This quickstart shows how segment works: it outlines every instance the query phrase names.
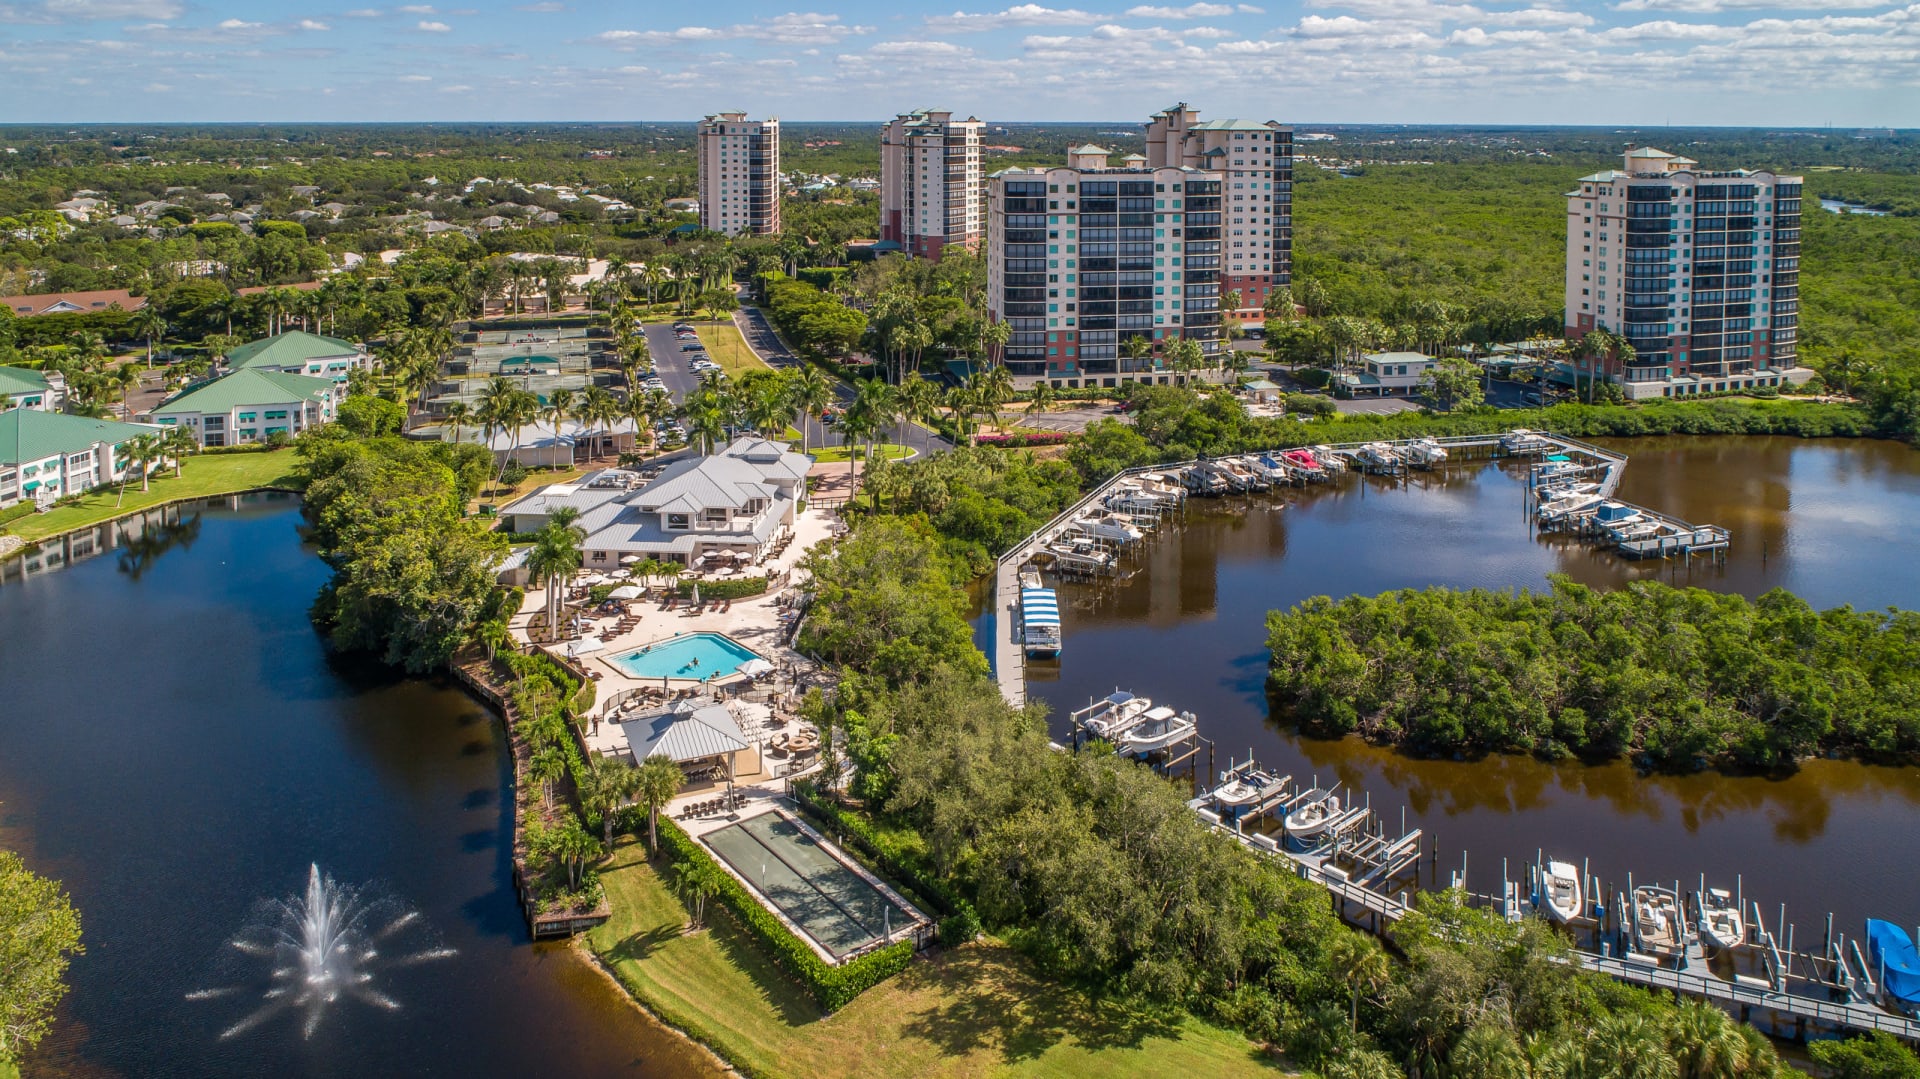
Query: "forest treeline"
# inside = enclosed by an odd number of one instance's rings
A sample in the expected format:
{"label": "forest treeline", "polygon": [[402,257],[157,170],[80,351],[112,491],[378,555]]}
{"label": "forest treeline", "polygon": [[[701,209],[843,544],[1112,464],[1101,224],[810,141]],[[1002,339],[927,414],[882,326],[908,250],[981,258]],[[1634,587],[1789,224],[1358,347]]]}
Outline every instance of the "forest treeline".
{"label": "forest treeline", "polygon": [[1600,759],[1630,755],[1658,768],[1686,769],[1709,764],[1777,770],[1818,751],[1845,751],[1878,758],[1908,757],[1920,750],[1920,613],[1857,611],[1845,606],[1821,612],[1782,589],[1753,599],[1648,581],[1600,592],[1556,575],[1548,591],[1402,590],[1375,596],[1317,597],[1268,616],[1269,688],[1278,712],[1311,731],[1332,735],[1354,732],[1425,755],[1519,752]]}

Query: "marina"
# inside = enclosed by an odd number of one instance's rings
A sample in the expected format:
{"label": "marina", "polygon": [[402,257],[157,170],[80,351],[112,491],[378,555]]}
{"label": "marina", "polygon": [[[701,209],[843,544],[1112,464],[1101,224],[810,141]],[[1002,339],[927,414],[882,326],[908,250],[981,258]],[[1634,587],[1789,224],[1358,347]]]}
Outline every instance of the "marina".
{"label": "marina", "polygon": [[[1431,827],[1410,840],[1409,834],[1423,829],[1390,826],[1367,811],[1369,799],[1354,779],[1367,775],[1402,792],[1414,816],[1430,819],[1444,806],[1444,821],[1465,813],[1504,829],[1511,813],[1548,798],[1558,801],[1576,799],[1602,775],[1610,803],[1622,808],[1651,796],[1650,812],[1672,819],[1674,796],[1663,791],[1689,786],[1741,792],[1740,801],[1717,807],[1705,821],[1718,834],[1723,813],[1732,820],[1769,802],[1750,803],[1746,791],[1757,797],[1767,791],[1764,781],[1715,776],[1654,779],[1633,776],[1625,766],[1558,766],[1522,758],[1470,763],[1412,762],[1387,751],[1347,741],[1339,743],[1304,742],[1285,756],[1330,762],[1346,782],[1294,781],[1299,767],[1272,767],[1264,760],[1246,759],[1214,772],[1211,755],[1195,786],[1196,812],[1256,852],[1289,859],[1300,874],[1324,886],[1347,919],[1370,928],[1394,922],[1408,910],[1415,881],[1435,887],[1467,881],[1464,855],[1455,873],[1439,868],[1441,846]],[[1474,901],[1517,917],[1531,908],[1574,931],[1581,943],[1579,961],[1589,969],[1643,985],[1668,988],[1709,999],[1786,1037],[1846,1029],[1881,1029],[1909,1038],[1916,1032],[1910,1019],[1883,1006],[1889,1000],[1871,987],[1881,982],[1868,968],[1875,961],[1865,956],[1866,943],[1838,930],[1813,934],[1814,946],[1800,944],[1809,937],[1788,922],[1785,911],[1768,910],[1764,919],[1750,901],[1742,908],[1738,887],[1712,887],[1713,867],[1726,865],[1725,849],[1748,851],[1765,847],[1770,835],[1764,826],[1745,835],[1753,841],[1723,844],[1723,856],[1709,859],[1698,890],[1668,879],[1651,883],[1632,869],[1637,858],[1629,851],[1622,862],[1621,842],[1607,842],[1610,863],[1622,868],[1624,885],[1607,882],[1599,873],[1588,874],[1585,859],[1566,859],[1564,847],[1557,858],[1494,877],[1484,869],[1474,877]],[[1112,654],[1119,611],[1127,623],[1144,618],[1159,626],[1180,624],[1231,599],[1235,610],[1250,606],[1256,613],[1276,605],[1271,591],[1248,584],[1265,552],[1288,552],[1280,537],[1298,532],[1291,505],[1286,513],[1264,513],[1261,498],[1196,503],[1188,514],[1164,520],[1160,531],[1176,538],[1167,541],[1152,535],[1115,576],[1074,583],[1059,594],[1069,636],[1077,636],[1073,661],[1059,674],[1043,673],[1039,685],[1046,696],[1058,703],[1060,692],[1050,683],[1085,686],[1089,674],[1079,665],[1090,664],[1098,671],[1125,671],[1128,661]],[[1602,457],[1564,454],[1570,462],[1549,461],[1561,451],[1550,443],[1533,448],[1524,461],[1501,461],[1507,454],[1482,449],[1478,464],[1472,451],[1449,454],[1473,476],[1505,476],[1518,483],[1496,483],[1488,491],[1519,490],[1524,521],[1532,525],[1535,507],[1572,495],[1600,495],[1603,481],[1610,499],[1619,503],[1627,454],[1612,449]],[[1394,495],[1408,481],[1418,504],[1443,498],[1453,505],[1462,492],[1491,481],[1439,479],[1448,469],[1434,470],[1435,481],[1423,478],[1423,470],[1411,468],[1397,476],[1369,477],[1368,486],[1315,496],[1357,523],[1391,505],[1394,517],[1404,516]],[[1542,557],[1563,562],[1586,550],[1596,562],[1580,554],[1579,575],[1633,578],[1649,575],[1649,569],[1632,568],[1640,562],[1568,531],[1527,527],[1513,526]],[[1284,823],[1307,794],[1324,787],[1322,804],[1338,797],[1343,818],[1359,803],[1361,823],[1344,823],[1336,830],[1338,842],[1307,849],[1290,837]],[[1198,684],[1174,691],[1178,699],[1162,702],[1170,708],[1187,708],[1194,688],[1212,703],[1201,710],[1199,746],[1210,754],[1213,739],[1238,737],[1233,727],[1222,731],[1217,706],[1249,693],[1257,699],[1259,682],[1229,678],[1217,690]],[[1211,666],[1180,639],[1155,634],[1156,653],[1171,667],[1203,680],[1239,651],[1224,652]],[[1162,542],[1192,548],[1194,521],[1204,521],[1209,548],[1232,537],[1235,570],[1209,571],[1210,551],[1161,552]],[[1801,791],[1831,783],[1830,775],[1860,775],[1861,766],[1837,762],[1810,762],[1788,788]],[[1695,559],[1673,557],[1655,570],[1664,581],[1672,571],[1699,577],[1692,565],[1703,565],[1710,580],[1729,572],[1725,558]],[[1805,557],[1809,540],[1791,544],[1771,530],[1759,532],[1755,547],[1771,545],[1776,563],[1787,548],[1803,556],[1793,564],[1802,574],[1811,568]],[[1314,592],[1344,588],[1372,592],[1397,584],[1337,583],[1317,576],[1303,584]],[[1786,452],[1824,456],[1857,451],[1771,439]],[[1633,931],[1634,893],[1652,901],[1653,920],[1638,933]],[[1735,580],[1748,580],[1767,552],[1748,549]],[[1652,444],[1663,477],[1687,460],[1665,452],[1657,442]],[[1563,777],[1549,780],[1547,792],[1537,792],[1538,779],[1516,788],[1519,776],[1538,772]],[[1794,831],[1772,835],[1773,842],[1802,835],[1798,818],[1776,818],[1776,833],[1792,819]],[[1892,812],[1912,812],[1914,792],[1906,792],[1906,801],[1874,802]],[[1460,782],[1442,787],[1420,776],[1429,771],[1460,776]],[[1910,895],[1906,882],[1888,881],[1892,887],[1871,889],[1870,894]],[[1783,891],[1804,897],[1809,882],[1783,879]],[[1828,489],[1815,485],[1806,504],[1826,504]],[[1912,904],[1898,902],[1867,909],[1906,914]],[[1578,468],[1544,470],[1536,491],[1535,466],[1571,464]],[[1686,809],[1684,836],[1704,827]],[[1552,891],[1543,887],[1547,869],[1556,869],[1560,882]],[[1169,591],[1166,575],[1179,567],[1179,591]],[[1181,604],[1161,614],[1149,614],[1178,595]],[[1389,499],[1376,509],[1360,509],[1375,496]],[[1735,861],[1722,880],[1734,882],[1741,863]],[[1894,780],[1894,774],[1867,768],[1866,775]],[[1735,440],[1699,440],[1720,455],[1719,444]],[[1204,579],[1207,588],[1198,598],[1187,594]],[[1346,471],[1363,472],[1352,457],[1345,457]],[[1471,840],[1471,833],[1448,830],[1449,838]],[[1191,625],[1215,637],[1207,620]],[[1362,751],[1354,764],[1341,763],[1353,750]],[[1745,862],[1749,870],[1765,864],[1763,860]],[[1823,935],[1832,938],[1832,948],[1821,947]],[[1439,879],[1421,882],[1423,870]],[[1826,822],[1810,825],[1817,836]],[[1171,472],[1164,467],[1153,471],[1166,478]],[[1558,912],[1547,896],[1558,895]],[[1750,595],[1764,589],[1765,584],[1754,584]],[[1875,475],[1898,475],[1879,467]],[[1535,822],[1544,826],[1556,818],[1551,816]],[[1649,497],[1624,492],[1644,503]],[[1671,504],[1655,496],[1653,505]],[[1874,443],[1860,449],[1879,452]],[[1749,518],[1736,512],[1736,524]],[[1907,582],[1896,575],[1896,589]],[[1857,912],[1851,925],[1862,925]],[[1467,583],[1483,583],[1477,575]],[[1075,624],[1092,617],[1093,624]]]}

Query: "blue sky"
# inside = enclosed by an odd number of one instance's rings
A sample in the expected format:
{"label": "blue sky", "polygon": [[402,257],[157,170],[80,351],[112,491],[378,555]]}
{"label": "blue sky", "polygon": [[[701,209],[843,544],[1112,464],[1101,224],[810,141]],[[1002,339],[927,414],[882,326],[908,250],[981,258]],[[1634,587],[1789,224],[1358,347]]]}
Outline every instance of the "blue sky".
{"label": "blue sky", "polygon": [[1864,0],[1418,0],[1261,0],[1257,3],[974,3],[969,0],[815,0],[813,4],[532,1],[454,6],[419,4],[355,7],[303,0],[0,0],[0,122],[296,120],[311,121],[686,119],[727,107],[794,120],[875,119],[914,107],[945,107],[988,120],[1134,120],[1181,99],[1209,114],[1289,121],[1920,126],[1920,4]]}

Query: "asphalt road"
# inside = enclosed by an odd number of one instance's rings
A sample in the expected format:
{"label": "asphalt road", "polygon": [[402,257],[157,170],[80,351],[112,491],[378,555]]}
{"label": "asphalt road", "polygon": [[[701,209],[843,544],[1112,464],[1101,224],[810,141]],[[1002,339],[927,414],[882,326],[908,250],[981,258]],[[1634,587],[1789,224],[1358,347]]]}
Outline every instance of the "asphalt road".
{"label": "asphalt road", "polygon": [[[735,314],[735,321],[749,345],[762,360],[778,371],[799,365],[802,361],[785,346],[758,308],[745,307]],[[905,425],[904,444],[921,454],[936,454],[953,448],[952,444],[933,431],[917,424]],[[817,417],[808,417],[807,441],[810,446],[837,446],[845,441],[836,429],[822,424]],[[835,381],[835,394],[842,408],[854,398],[854,389],[845,383]],[[901,441],[901,429],[897,426],[889,429],[888,441]]]}

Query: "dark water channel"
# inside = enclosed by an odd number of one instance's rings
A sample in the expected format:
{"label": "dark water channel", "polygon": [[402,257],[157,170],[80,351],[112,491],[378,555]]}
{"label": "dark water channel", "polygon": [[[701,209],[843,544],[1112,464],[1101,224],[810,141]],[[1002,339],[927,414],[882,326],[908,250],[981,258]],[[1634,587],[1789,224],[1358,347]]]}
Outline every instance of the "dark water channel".
{"label": "dark water channel", "polygon": [[1782,585],[1819,606],[1920,607],[1920,453],[1895,443],[1757,438],[1616,440],[1630,456],[1620,497],[1732,530],[1734,546],[1725,564],[1631,563],[1569,539],[1533,537],[1524,512],[1521,469],[1478,460],[1400,482],[1348,477],[1331,488],[1191,504],[1184,525],[1162,528],[1124,581],[1061,588],[1066,651],[1058,667],[1030,666],[1029,693],[1052,704],[1058,734],[1066,712],[1120,686],[1199,715],[1202,734],[1216,743],[1215,768],[1248,754],[1301,778],[1339,779],[1397,824],[1400,810],[1438,841],[1440,880],[1467,855],[1470,887],[1496,891],[1504,858],[1517,879],[1538,850],[1581,861],[1613,887],[1657,878],[1693,889],[1701,872],[1730,887],[1737,874],[1772,922],[1782,902],[1804,945],[1831,911],[1851,936],[1869,915],[1920,923],[1920,871],[1909,856],[1920,833],[1920,770],[1817,760],[1787,778],[1639,776],[1624,763],[1594,767],[1507,756],[1468,762],[1416,760],[1354,740],[1307,739],[1270,721],[1265,694],[1264,615],[1314,595],[1372,594],[1401,587],[1543,587],[1553,571],[1604,588],[1647,577],[1752,595]]}
{"label": "dark water channel", "polygon": [[[347,666],[330,659],[305,616],[326,569],[299,541],[292,501],[263,498],[184,514],[178,525],[23,580],[19,561],[0,590],[0,844],[23,850],[36,870],[61,878],[83,916],[87,951],[72,967],[73,992],[27,1073],[82,1076],[601,1075],[711,1075],[690,1048],[634,1010],[594,969],[564,946],[531,946],[511,889],[507,773],[497,721],[454,687]],[[345,997],[329,1007],[310,1038],[290,1014],[223,1041],[221,1034],[260,1003],[257,984],[228,998],[188,999],[194,991],[237,983],[232,938],[253,918],[257,902],[302,890],[312,862],[340,880],[379,889],[419,912],[421,935],[454,954],[415,966],[376,968],[371,988],[399,1005],[393,1010]],[[77,555],[106,546],[92,538]]]}

